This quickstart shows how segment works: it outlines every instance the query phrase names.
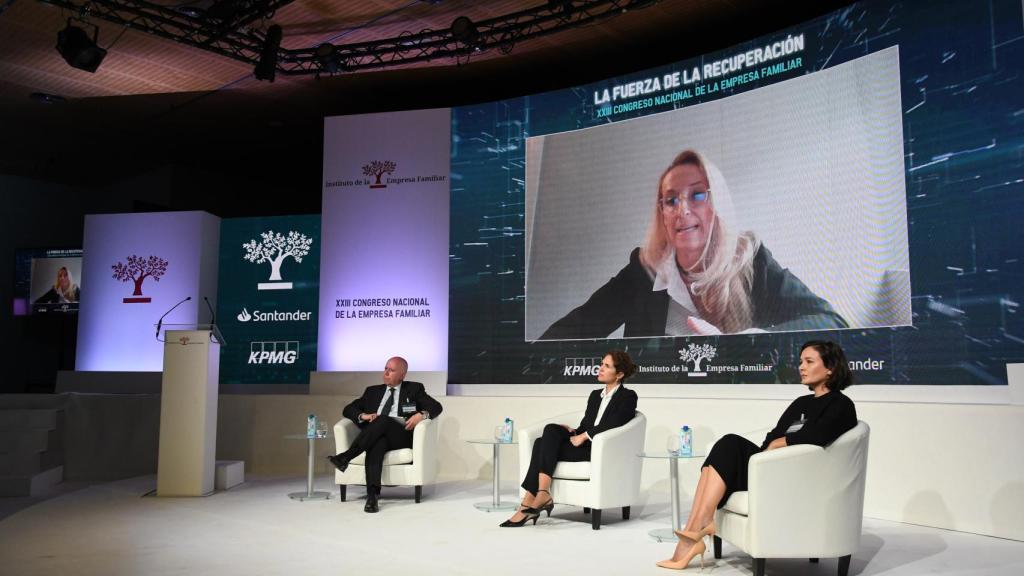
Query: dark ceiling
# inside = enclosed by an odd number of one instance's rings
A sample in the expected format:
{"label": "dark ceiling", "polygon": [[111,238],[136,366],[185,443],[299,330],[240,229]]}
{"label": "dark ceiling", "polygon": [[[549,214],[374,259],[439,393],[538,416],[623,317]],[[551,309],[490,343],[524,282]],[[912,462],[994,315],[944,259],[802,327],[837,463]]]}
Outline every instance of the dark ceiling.
{"label": "dark ceiling", "polygon": [[[316,77],[278,75],[274,83],[254,80],[250,64],[98,20],[100,44],[110,51],[95,74],[70,68],[55,50],[57,31],[65,26],[69,12],[37,0],[0,0],[0,127],[0,173],[83,186],[100,186],[138,174],[170,167],[171,177],[186,181],[208,177],[210,188],[178,182],[171,209],[203,208],[227,217],[260,212],[236,207],[244,190],[210,195],[230,177],[239,187],[282,186],[304,199],[293,204],[292,212],[319,211],[322,118],[333,115],[450,106],[494,100],[566,87],[672,62],[718,49],[816,17],[847,3],[833,0],[659,0],[593,24],[517,43],[507,55],[492,49],[461,60],[437,60],[399,68]],[[283,49],[309,48],[323,42],[370,42],[426,29],[445,30],[462,14],[477,22],[545,4],[544,0],[461,1],[457,0],[297,0],[281,8],[260,26],[277,23],[284,29]],[[212,0],[158,0],[160,6],[208,6]],[[35,92],[61,95],[66,102],[43,104],[29,98]]]}

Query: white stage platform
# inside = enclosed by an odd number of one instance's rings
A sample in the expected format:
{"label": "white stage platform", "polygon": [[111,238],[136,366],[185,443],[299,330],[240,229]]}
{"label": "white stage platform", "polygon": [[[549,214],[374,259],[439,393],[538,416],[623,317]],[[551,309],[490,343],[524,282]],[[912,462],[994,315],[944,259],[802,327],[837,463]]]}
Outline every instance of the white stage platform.
{"label": "white stage platform", "polygon": [[[668,503],[652,501],[635,509],[629,522],[610,511],[603,529],[594,532],[580,509],[556,504],[554,516],[541,519],[537,525],[514,529],[498,528],[505,514],[479,512],[472,503],[491,498],[489,481],[444,482],[425,492],[422,504],[414,504],[412,489],[384,489],[380,514],[364,514],[362,489],[349,489],[349,502],[339,502],[330,476],[317,477],[318,490],[332,489],[331,500],[301,502],[288,499],[287,493],[304,488],[304,476],[248,478],[243,485],[203,498],[159,498],[145,495],[156,487],[155,475],[99,484],[66,486],[48,499],[0,499],[0,541],[1,572],[23,576],[65,574],[80,576],[203,574],[233,575],[292,574],[343,574],[369,570],[374,574],[462,575],[585,574],[594,575],[675,574],[655,566],[656,561],[671,556],[673,545],[653,542],[647,531],[669,524]],[[852,561],[850,574],[904,576],[923,574],[980,575],[1015,575],[1024,573],[1024,543],[1015,541],[866,518],[861,546]],[[705,574],[727,576],[752,574],[750,558],[726,544],[720,561],[707,554]],[[836,561],[823,559],[818,565],[796,560],[768,561],[767,574],[803,576],[836,574]]]}

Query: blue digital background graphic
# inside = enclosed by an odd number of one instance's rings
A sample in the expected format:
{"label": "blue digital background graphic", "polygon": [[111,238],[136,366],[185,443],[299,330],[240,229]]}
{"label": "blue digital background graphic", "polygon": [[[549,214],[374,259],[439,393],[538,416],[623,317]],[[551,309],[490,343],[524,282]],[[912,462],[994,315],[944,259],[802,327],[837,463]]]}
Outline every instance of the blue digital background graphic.
{"label": "blue digital background graphic", "polygon": [[[1021,78],[1024,47],[1024,16],[1021,3],[1012,0],[913,2],[860,2],[809,22],[702,57],[585,86],[452,109],[452,182],[449,381],[455,383],[590,382],[593,376],[569,374],[569,362],[597,358],[610,348],[626,348],[640,364],[679,363],[679,351],[692,343],[709,343],[717,349],[716,364],[770,364],[774,369],[757,374],[719,373],[698,381],[710,383],[793,382],[796,378],[794,364],[800,343],[813,337],[839,341],[850,358],[882,368],[855,371],[858,383],[1006,385],[1005,363],[1024,361],[1024,324],[1021,320],[1023,234],[1018,220],[1024,212],[1024,86]],[[714,100],[837,65],[891,46],[899,46],[913,323],[913,327],[734,336],[526,343],[524,339],[525,275],[525,146],[527,137],[585,128]],[[800,34],[805,38],[801,67],[715,92],[610,117],[602,116],[594,102],[594,90],[697,66]],[[636,382],[695,382],[682,371],[676,374],[637,374]]]}

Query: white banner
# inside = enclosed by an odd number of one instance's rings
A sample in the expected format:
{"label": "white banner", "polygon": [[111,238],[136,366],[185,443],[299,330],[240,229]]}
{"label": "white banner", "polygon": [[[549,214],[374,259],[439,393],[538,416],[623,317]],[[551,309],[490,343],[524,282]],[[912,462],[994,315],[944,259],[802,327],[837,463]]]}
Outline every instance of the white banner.
{"label": "white banner", "polygon": [[389,356],[400,355],[408,360],[413,371],[443,371],[447,369],[450,116],[448,108],[394,113],[326,118],[324,134],[324,176],[318,354],[318,371],[380,370]]}
{"label": "white banner", "polygon": [[155,339],[157,320],[175,304],[191,295],[191,300],[184,302],[164,318],[164,324],[192,323],[209,320],[210,314],[202,300],[205,295],[216,307],[217,269],[220,218],[204,212],[166,212],[158,213],[87,215],[85,219],[83,246],[83,277],[90,278],[88,290],[82,292],[77,340],[76,369],[80,371],[162,371],[163,345]]}

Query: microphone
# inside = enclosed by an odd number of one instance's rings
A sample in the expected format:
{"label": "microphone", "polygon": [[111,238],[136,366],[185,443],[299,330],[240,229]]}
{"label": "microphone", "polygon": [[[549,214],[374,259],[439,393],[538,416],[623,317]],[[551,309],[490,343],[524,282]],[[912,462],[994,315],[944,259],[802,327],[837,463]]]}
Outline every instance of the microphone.
{"label": "microphone", "polygon": [[190,295],[173,306],[162,315],[158,321],[156,329],[156,335],[158,338],[160,329],[162,325],[162,320],[172,311],[183,303],[192,299]]}
{"label": "microphone", "polygon": [[203,298],[211,314],[211,317],[210,324],[214,325],[215,323],[215,314],[214,310],[207,297],[204,296]]}

